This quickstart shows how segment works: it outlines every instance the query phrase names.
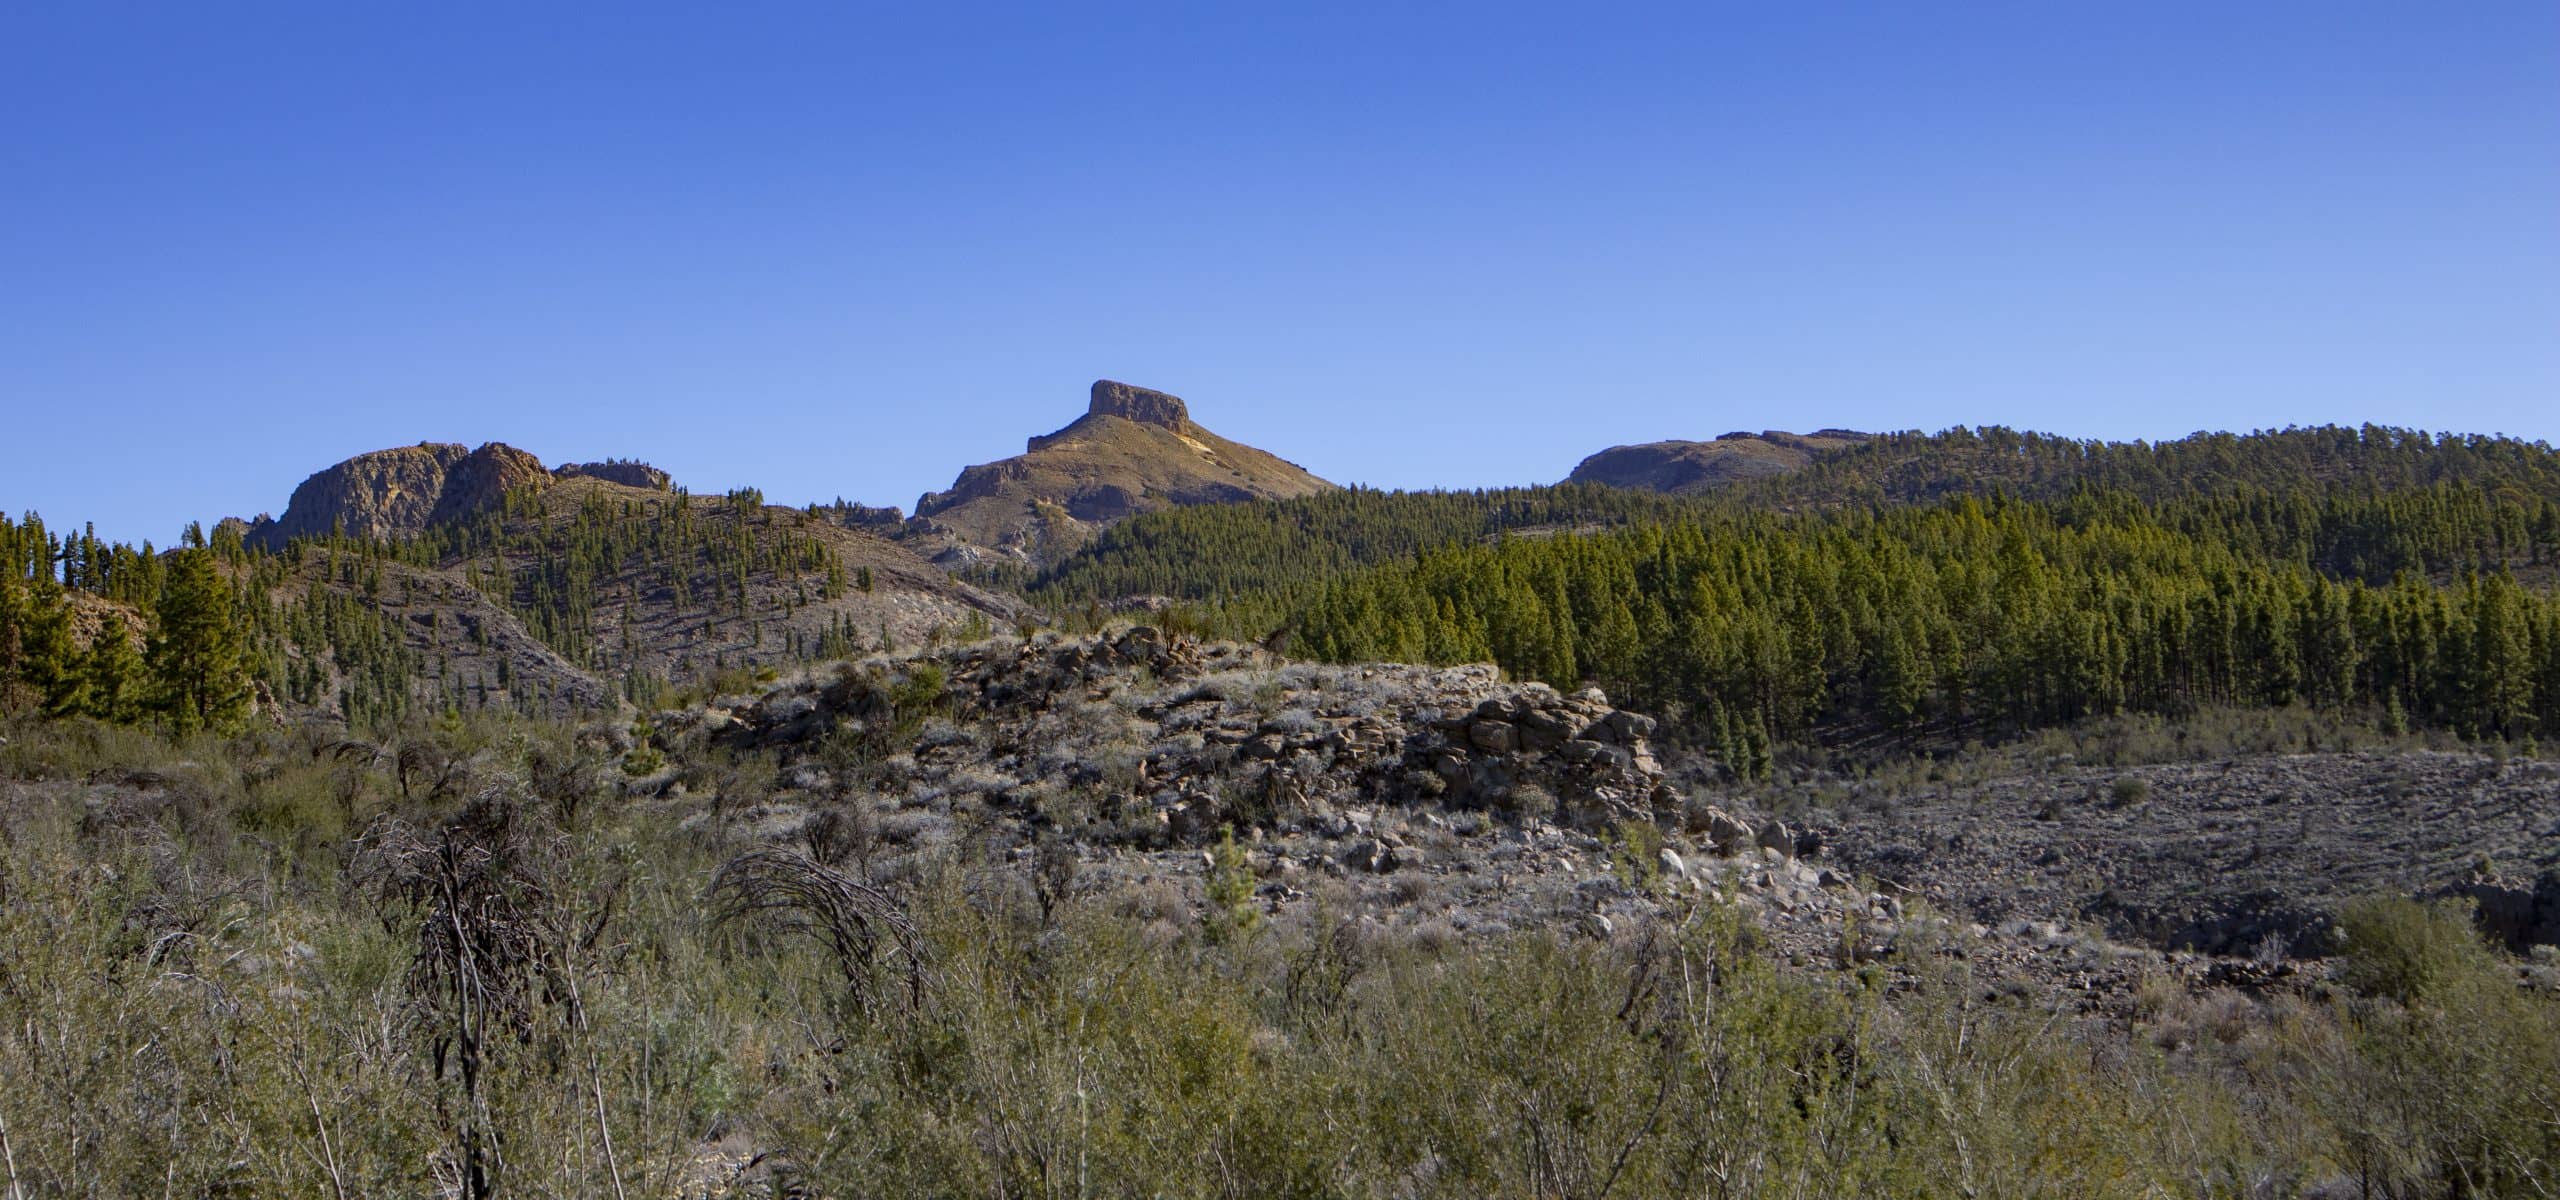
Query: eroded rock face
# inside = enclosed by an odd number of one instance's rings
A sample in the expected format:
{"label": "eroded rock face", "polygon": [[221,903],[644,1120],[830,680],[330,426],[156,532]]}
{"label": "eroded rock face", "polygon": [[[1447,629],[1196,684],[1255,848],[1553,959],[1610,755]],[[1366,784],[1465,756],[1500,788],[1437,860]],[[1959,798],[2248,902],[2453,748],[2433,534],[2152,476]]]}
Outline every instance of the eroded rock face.
{"label": "eroded rock face", "polygon": [[607,460],[602,462],[566,464],[554,469],[553,474],[560,478],[586,477],[599,479],[624,486],[656,491],[671,490],[673,480],[666,471],[636,460]]}
{"label": "eroded rock face", "polygon": [[373,538],[402,536],[425,528],[441,502],[447,473],[471,453],[459,444],[422,443],[418,445],[361,454],[316,473],[296,488],[283,516],[258,532],[263,544],[277,548],[295,537],[328,535],[334,528],[351,536]]}
{"label": "eroded rock face", "polygon": [[427,519],[430,526],[457,522],[499,507],[509,491],[522,487],[539,487],[552,481],[549,473],[535,456],[502,443],[487,443],[455,463],[447,473],[437,503]]}
{"label": "eroded rock face", "polygon": [[393,539],[414,535],[432,526],[465,520],[498,507],[511,490],[546,486],[556,479],[587,477],[627,486],[664,491],[672,485],[667,473],[637,461],[587,462],[549,470],[533,454],[493,441],[471,450],[454,443],[426,443],[357,455],[314,474],[295,490],[283,516],[241,526],[250,544],[279,549],[293,538],[328,535],[335,529],[353,537]]}
{"label": "eroded rock face", "polygon": [[1163,392],[1109,380],[1099,380],[1092,385],[1089,415],[1112,416],[1181,432],[1189,423],[1187,407],[1181,399]]}
{"label": "eroded rock face", "polygon": [[2474,880],[2445,889],[2443,894],[2470,899],[2476,906],[2476,917],[2483,930],[2520,953],[2535,945],[2560,946],[2560,868],[2546,868],[2530,881],[2489,878]]}

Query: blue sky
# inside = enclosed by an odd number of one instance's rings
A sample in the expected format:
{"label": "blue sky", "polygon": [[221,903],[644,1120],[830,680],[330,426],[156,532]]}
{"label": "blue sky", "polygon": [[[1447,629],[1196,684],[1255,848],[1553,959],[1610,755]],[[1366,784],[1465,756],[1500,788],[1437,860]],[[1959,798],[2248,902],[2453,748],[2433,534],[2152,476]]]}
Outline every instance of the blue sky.
{"label": "blue sky", "polygon": [[1074,418],[1096,376],[1176,391],[1204,424],[1343,481],[1405,487],[1551,481],[1604,445],[1756,428],[2016,426],[2106,438],[2363,420],[2560,440],[2560,6],[2538,3],[1676,5],[1040,6],[17,4],[0,13],[0,505],[164,542],[189,519],[278,509],[304,474],[360,450],[425,440],[510,441],[552,462],[638,455],[704,492],[754,482],[779,502],[843,497],[897,505]]}

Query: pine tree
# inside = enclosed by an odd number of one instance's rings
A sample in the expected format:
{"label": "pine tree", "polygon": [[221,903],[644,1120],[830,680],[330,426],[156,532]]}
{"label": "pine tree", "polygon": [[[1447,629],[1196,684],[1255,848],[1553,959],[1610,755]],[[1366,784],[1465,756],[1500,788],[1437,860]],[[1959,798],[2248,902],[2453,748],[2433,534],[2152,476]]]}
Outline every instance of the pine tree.
{"label": "pine tree", "polygon": [[121,621],[111,619],[99,628],[81,662],[85,713],[99,719],[122,724],[138,722],[145,713],[145,666],[131,636]]}
{"label": "pine tree", "polygon": [[243,661],[238,628],[234,625],[231,588],[218,569],[209,550],[182,550],[172,556],[158,611],[158,627],[149,647],[148,660],[157,709],[181,732],[202,729],[225,731],[237,728],[248,717],[251,685]]}
{"label": "pine tree", "polygon": [[20,678],[33,693],[47,715],[60,716],[81,710],[79,650],[74,638],[69,603],[61,587],[49,579],[40,579],[29,591],[20,626]]}
{"label": "pine tree", "polygon": [[23,679],[23,643],[26,612],[26,591],[15,562],[0,562],[0,714],[12,712],[31,703]]}

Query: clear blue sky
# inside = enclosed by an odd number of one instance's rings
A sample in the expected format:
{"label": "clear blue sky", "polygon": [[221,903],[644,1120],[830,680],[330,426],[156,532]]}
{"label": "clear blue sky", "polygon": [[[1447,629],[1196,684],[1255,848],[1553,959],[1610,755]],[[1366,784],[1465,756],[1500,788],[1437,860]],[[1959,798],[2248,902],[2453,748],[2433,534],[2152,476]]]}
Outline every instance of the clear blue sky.
{"label": "clear blue sky", "polygon": [[304,474],[357,451],[427,439],[513,442],[551,461],[640,455],[703,492],[753,482],[778,502],[843,497],[897,505],[1078,415],[1089,380],[1111,376],[1184,394],[1203,423],[1342,480],[1403,487],[1549,481],[1608,444],[1766,428],[2010,425],[2107,438],[2362,420],[2560,440],[2560,4],[2100,4],[1220,6],[118,4],[10,4],[0,16],[0,506],[165,542],[188,518],[279,509]]}

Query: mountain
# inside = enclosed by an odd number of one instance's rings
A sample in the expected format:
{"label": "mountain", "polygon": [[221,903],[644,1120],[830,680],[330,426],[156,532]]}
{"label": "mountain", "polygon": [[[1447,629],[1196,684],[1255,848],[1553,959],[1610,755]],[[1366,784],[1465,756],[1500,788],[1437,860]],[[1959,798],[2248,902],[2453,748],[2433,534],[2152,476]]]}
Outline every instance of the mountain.
{"label": "mountain", "polygon": [[1738,481],[1797,473],[1811,464],[1818,455],[1855,446],[1869,440],[1870,434],[1826,428],[1806,436],[1772,430],[1757,434],[1736,431],[1707,442],[1677,440],[1611,447],[1583,459],[1567,481],[1686,494],[1710,491]]}
{"label": "mountain", "polygon": [[461,444],[424,442],[356,455],[310,476],[294,490],[283,517],[247,523],[240,527],[248,545],[279,550],[293,539],[338,533],[355,538],[402,538],[496,509],[510,491],[545,486],[554,479],[594,479],[651,492],[669,492],[674,485],[667,472],[639,461],[618,459],[565,465],[548,471],[534,455],[496,441],[468,451]]}
{"label": "mountain", "polygon": [[295,489],[282,518],[251,523],[245,535],[251,546],[278,550],[293,539],[339,533],[356,538],[391,538],[413,535],[433,525],[462,519],[491,508],[511,489],[547,482],[548,474],[533,455],[495,441],[471,451],[456,443],[425,443],[359,454],[314,474]]}
{"label": "mountain", "polygon": [[766,505],[753,489],[701,498],[676,490],[665,472],[636,461],[610,460],[547,469],[536,456],[508,445],[423,444],[361,454],[314,474],[295,490],[283,518],[217,526],[216,548],[238,536],[228,562],[257,606],[246,619],[266,664],[259,678],[286,705],[354,716],[427,704],[582,709],[735,668],[755,669],[929,641],[939,634],[1010,622],[1020,605],[962,584],[897,541],[796,508]]}
{"label": "mountain", "polygon": [[965,562],[991,554],[1023,561],[1046,561],[1083,543],[1096,529],[1129,516],[1174,507],[1289,498],[1331,490],[1335,486],[1276,456],[1220,437],[1194,422],[1181,398],[1105,379],[1092,385],[1089,412],[1062,430],[1030,439],[1024,455],[964,469],[949,490],[920,497],[912,528],[918,536],[943,541],[944,560]]}

